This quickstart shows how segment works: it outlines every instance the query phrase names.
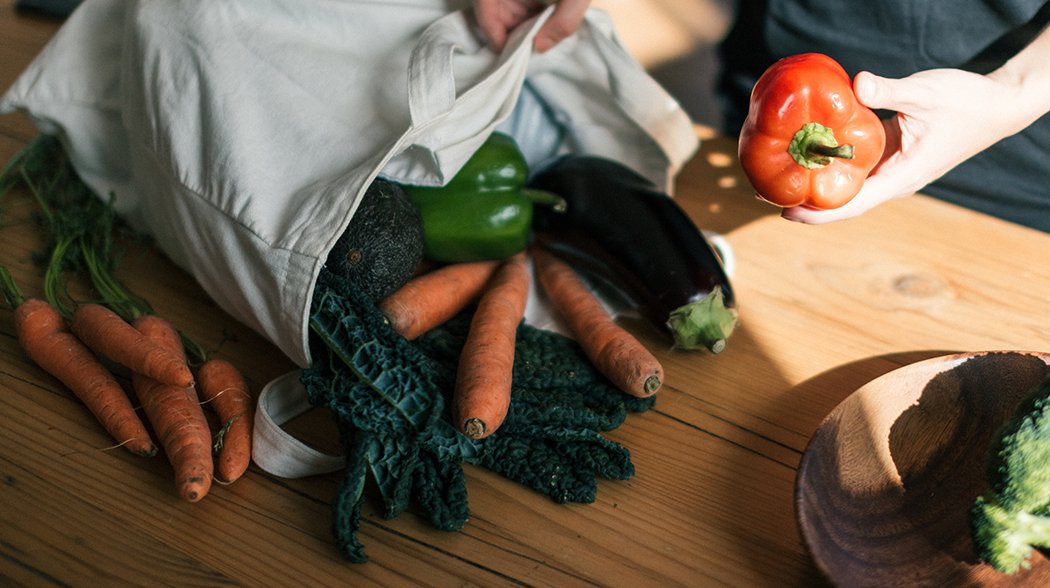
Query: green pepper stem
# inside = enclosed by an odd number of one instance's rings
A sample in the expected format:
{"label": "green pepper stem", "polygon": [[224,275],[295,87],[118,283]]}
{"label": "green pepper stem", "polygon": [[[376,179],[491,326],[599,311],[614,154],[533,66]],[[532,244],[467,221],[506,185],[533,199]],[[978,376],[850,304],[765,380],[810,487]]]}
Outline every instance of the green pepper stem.
{"label": "green pepper stem", "polygon": [[832,129],[818,123],[807,123],[796,132],[786,150],[798,164],[808,169],[820,168],[829,165],[833,158],[846,159],[852,159],[854,155],[854,147],[848,144],[839,145]]}
{"label": "green pepper stem", "polygon": [[553,193],[542,190],[525,188],[521,191],[529,200],[535,204],[550,206],[553,211],[561,213],[567,211],[567,202],[561,197]]}

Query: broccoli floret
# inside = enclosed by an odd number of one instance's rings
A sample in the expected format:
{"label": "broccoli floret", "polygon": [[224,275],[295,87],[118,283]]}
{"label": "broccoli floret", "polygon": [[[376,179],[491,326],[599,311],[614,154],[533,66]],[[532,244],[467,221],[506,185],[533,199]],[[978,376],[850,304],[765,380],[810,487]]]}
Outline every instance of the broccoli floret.
{"label": "broccoli floret", "polygon": [[1028,558],[1033,547],[1050,547],[1050,517],[1032,514],[1024,511],[1009,510],[1001,505],[984,497],[978,497],[972,512],[974,536],[981,558],[1001,572],[1011,574],[1030,565]]}
{"label": "broccoli floret", "polygon": [[1050,548],[1050,377],[1047,377],[1019,406],[1014,415],[998,433],[990,448],[988,474],[991,489],[976,500],[971,513],[972,533],[980,558],[1002,572],[1011,574],[1030,566],[1029,557],[1034,547]]}

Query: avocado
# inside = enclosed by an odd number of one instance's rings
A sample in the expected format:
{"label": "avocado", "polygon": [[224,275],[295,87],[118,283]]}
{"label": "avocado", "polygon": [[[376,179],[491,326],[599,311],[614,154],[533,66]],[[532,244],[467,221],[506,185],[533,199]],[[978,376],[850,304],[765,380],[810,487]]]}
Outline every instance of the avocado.
{"label": "avocado", "polygon": [[326,258],[326,266],[329,271],[346,279],[355,287],[366,293],[370,300],[378,302],[406,283],[414,273],[423,257],[424,245],[423,225],[419,211],[399,185],[377,177],[368,188],[349,224]]}

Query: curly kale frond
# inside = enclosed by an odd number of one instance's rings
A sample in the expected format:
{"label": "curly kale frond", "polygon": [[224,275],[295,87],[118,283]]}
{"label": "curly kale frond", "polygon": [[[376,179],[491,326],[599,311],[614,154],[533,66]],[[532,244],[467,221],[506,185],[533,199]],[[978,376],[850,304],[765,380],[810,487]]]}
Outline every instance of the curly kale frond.
{"label": "curly kale frond", "polygon": [[997,434],[989,450],[988,476],[991,489],[976,500],[971,513],[971,523],[974,541],[981,559],[1002,572],[1011,574],[1031,566],[1029,558],[1034,548],[1050,548],[1050,441],[1050,374],[1044,381],[1025,398],[1012,417]]}
{"label": "curly kale frond", "polygon": [[473,440],[460,433],[450,422],[447,398],[453,388],[457,361],[470,325],[470,310],[412,342],[404,339],[385,322],[373,302],[343,279],[323,269],[316,285],[310,319],[313,364],[301,374],[312,404],[330,408],[335,415],[347,458],[346,472],[334,504],[333,530],[338,548],[350,561],[361,562],[367,559],[357,535],[366,480],[373,479],[383,501],[383,517],[396,517],[414,502],[437,529],[462,529],[469,515],[463,463],[479,465],[547,495],[557,502],[594,502],[598,478],[627,479],[635,472],[627,449],[601,434],[622,424],[627,413],[651,408],[654,398],[636,399],[620,391],[597,372],[573,340],[522,323],[517,333],[510,412],[500,429],[484,440]]}

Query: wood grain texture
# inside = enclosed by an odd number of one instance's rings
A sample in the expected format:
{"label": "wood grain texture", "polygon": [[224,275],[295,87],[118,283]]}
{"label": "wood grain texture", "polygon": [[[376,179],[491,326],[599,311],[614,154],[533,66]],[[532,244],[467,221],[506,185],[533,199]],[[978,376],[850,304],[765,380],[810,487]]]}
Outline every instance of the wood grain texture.
{"label": "wood grain texture", "polygon": [[[735,142],[700,130],[704,145],[678,178],[674,195],[700,227],[722,233],[737,253],[733,283],[742,313],[740,326],[721,355],[672,351],[664,334],[634,319],[621,321],[660,359],[667,375],[653,411],[631,417],[610,436],[630,447],[637,473],[629,482],[600,482],[595,504],[565,506],[478,468],[466,469],[472,517],[462,532],[438,532],[411,511],[394,520],[383,520],[373,495],[365,504],[361,537],[372,561],[351,566],[338,558],[328,526],[339,473],[294,481],[273,478],[254,467],[232,486],[215,488],[201,504],[184,504],[171,494],[167,464],[107,451],[107,436],[66,389],[26,360],[12,334],[10,310],[0,309],[0,488],[0,584],[327,585],[556,586],[631,585],[814,586],[824,581],[806,550],[796,524],[793,497],[797,467],[810,437],[833,407],[861,385],[900,366],[953,351],[1050,348],[1050,273],[1043,271],[1050,237],[925,197],[896,200],[856,220],[817,228],[779,220],[776,209],[753,199],[735,161]],[[188,275],[151,248],[128,247],[118,276],[197,342],[241,368],[254,391],[294,366],[273,346],[218,309]],[[41,272],[31,259],[44,240],[30,219],[34,208],[27,194],[15,191],[0,201],[0,259],[29,294],[40,294]],[[6,88],[54,33],[53,23],[16,16],[6,3],[0,10],[0,87]],[[24,115],[0,115],[0,160],[8,159],[35,134]],[[295,432],[334,446],[336,433],[327,414],[317,411],[288,425]]]}

